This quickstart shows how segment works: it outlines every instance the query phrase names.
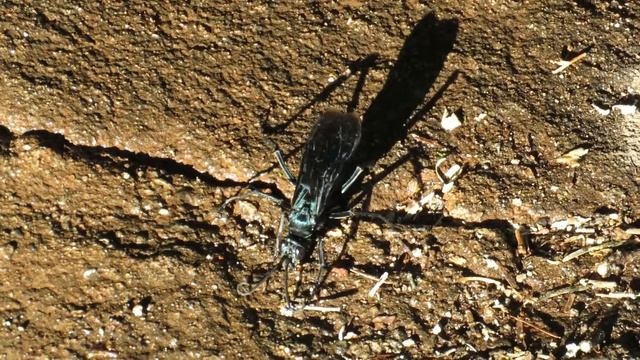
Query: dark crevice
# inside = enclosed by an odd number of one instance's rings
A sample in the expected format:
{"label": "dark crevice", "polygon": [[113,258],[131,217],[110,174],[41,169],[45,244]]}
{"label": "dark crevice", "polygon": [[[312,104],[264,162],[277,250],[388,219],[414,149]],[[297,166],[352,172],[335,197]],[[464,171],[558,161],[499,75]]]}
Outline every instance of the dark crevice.
{"label": "dark crevice", "polygon": [[[200,172],[190,165],[184,164],[169,158],[156,157],[143,153],[120,149],[115,147],[90,146],[73,144],[62,135],[44,130],[32,130],[24,133],[21,137],[30,137],[36,139],[41,146],[48,148],[63,156],[70,156],[75,159],[92,164],[100,164],[107,168],[113,168],[123,171],[131,172],[137,168],[142,167],[155,168],[169,174],[180,175],[192,180],[197,179],[212,187],[243,187],[248,183],[227,179],[218,179],[207,173]],[[17,137],[7,128],[0,124],[0,151],[4,150]],[[271,185],[255,181],[252,185],[257,188],[266,188],[273,190]],[[125,161],[117,161],[121,158]]]}

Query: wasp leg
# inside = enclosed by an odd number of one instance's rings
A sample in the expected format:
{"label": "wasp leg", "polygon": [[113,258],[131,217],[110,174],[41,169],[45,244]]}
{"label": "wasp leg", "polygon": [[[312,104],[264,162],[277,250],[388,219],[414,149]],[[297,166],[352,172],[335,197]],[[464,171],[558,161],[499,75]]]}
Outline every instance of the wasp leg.
{"label": "wasp leg", "polygon": [[332,219],[360,218],[365,219],[379,220],[389,225],[394,225],[395,223],[390,219],[386,216],[377,213],[371,212],[355,212],[351,210],[346,210],[348,211],[343,211],[332,213],[328,216]]}
{"label": "wasp leg", "polygon": [[245,282],[241,283],[237,285],[236,290],[240,296],[247,296],[251,294],[256,291],[259,287],[272,277],[274,273],[278,270],[285,259],[282,257],[277,261],[272,266],[263,277],[263,278],[256,282],[252,284]]}
{"label": "wasp leg", "polygon": [[318,274],[315,281],[310,298],[313,298],[320,295],[320,289],[323,282],[327,273],[327,265],[325,259],[323,240],[324,239],[320,238],[317,243],[318,253],[318,266],[319,264]]}
{"label": "wasp leg", "polygon": [[274,254],[276,254],[276,257],[280,256],[280,247],[282,232],[286,218],[286,216],[284,212],[281,215],[279,224],[277,232],[275,245]]}
{"label": "wasp leg", "polygon": [[279,165],[287,178],[291,183],[295,185],[297,181],[296,180],[296,179],[291,172],[286,163],[282,152],[278,147],[274,152],[275,155]]}
{"label": "wasp leg", "polygon": [[251,190],[250,192],[245,194],[241,195],[234,196],[226,200],[220,207],[221,210],[227,207],[231,203],[235,201],[247,199],[253,196],[261,197],[275,203],[280,207],[286,211],[286,206],[287,200],[279,198],[272,195],[261,192],[257,190]]}
{"label": "wasp leg", "polygon": [[287,308],[292,308],[291,303],[289,295],[288,282],[289,265],[290,265],[289,261],[285,259],[284,262],[284,272],[283,276],[284,284],[284,295]]}
{"label": "wasp leg", "polygon": [[354,172],[348,180],[342,185],[341,192],[343,194],[353,185],[364,171],[360,166],[357,166]]}

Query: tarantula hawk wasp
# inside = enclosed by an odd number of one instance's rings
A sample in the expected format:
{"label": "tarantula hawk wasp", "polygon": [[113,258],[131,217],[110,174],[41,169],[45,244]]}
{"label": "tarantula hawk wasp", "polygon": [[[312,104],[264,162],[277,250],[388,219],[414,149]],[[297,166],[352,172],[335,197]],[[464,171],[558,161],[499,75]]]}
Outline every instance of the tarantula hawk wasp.
{"label": "tarantula hawk wasp", "polygon": [[[275,151],[276,158],[285,175],[295,186],[295,191],[289,207],[282,206],[283,212],[278,230],[276,242],[277,259],[262,279],[252,284],[244,282],[237,285],[237,292],[244,297],[251,294],[270,278],[275,272],[284,266],[284,295],[287,306],[291,305],[288,290],[288,277],[289,269],[294,267],[307,257],[314,248],[318,248],[318,254],[320,269],[315,288],[319,287],[322,271],[325,267],[325,260],[322,239],[319,234],[326,220],[348,217],[354,215],[350,210],[331,214],[336,193],[344,194],[356,181],[363,171],[361,167],[356,167],[352,175],[344,181],[348,164],[358,146],[361,136],[361,120],[353,114],[337,111],[327,111],[321,115],[315,124],[308,138],[297,178],[295,178],[289,169],[280,150]],[[288,212],[289,232],[284,240],[280,242],[281,234],[287,208]],[[267,194],[254,190],[251,194],[267,198],[283,205],[281,200]],[[246,194],[227,199],[222,206],[223,207],[235,200],[245,198]]]}

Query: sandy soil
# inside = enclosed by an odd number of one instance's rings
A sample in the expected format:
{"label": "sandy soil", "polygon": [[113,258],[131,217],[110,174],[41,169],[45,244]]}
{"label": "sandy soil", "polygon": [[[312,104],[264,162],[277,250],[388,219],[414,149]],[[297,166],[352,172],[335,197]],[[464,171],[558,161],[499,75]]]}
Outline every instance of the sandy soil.
{"label": "sandy soil", "polygon": [[[4,1],[0,6],[0,351],[2,358],[330,358],[353,359],[430,358],[473,359],[640,358],[640,197],[640,112],[632,106],[640,106],[640,3],[633,1],[350,1],[326,2],[230,2],[185,4],[169,2],[110,2],[80,5],[64,2]],[[272,154],[273,142],[282,148],[289,165],[296,174],[307,135],[319,115],[328,109],[354,112],[362,117],[363,135],[355,160],[368,170],[343,201],[391,220],[357,218],[330,222],[321,232],[331,269],[317,299],[307,297],[317,269],[317,252],[290,273],[290,292],[330,312],[312,310],[284,313],[282,273],[249,297],[238,296],[237,284],[258,279],[271,266],[281,209],[263,198],[238,201],[221,210],[223,201],[250,188],[290,199],[294,188],[281,173]],[[464,170],[447,186],[436,175],[436,162],[443,173],[457,165]],[[445,111],[456,113],[462,125],[448,132],[440,123]],[[389,277],[373,297],[367,293],[385,272]],[[560,60],[579,60],[555,75]]]}

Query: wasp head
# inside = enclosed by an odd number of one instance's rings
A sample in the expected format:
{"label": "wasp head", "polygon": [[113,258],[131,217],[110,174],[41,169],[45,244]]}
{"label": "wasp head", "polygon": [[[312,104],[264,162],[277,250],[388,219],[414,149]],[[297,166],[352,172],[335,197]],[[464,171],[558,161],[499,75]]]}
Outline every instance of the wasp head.
{"label": "wasp head", "polygon": [[284,259],[288,260],[289,264],[293,266],[297,265],[300,262],[306,257],[308,250],[303,244],[304,243],[304,239],[294,235],[289,235],[280,245],[280,254]]}

